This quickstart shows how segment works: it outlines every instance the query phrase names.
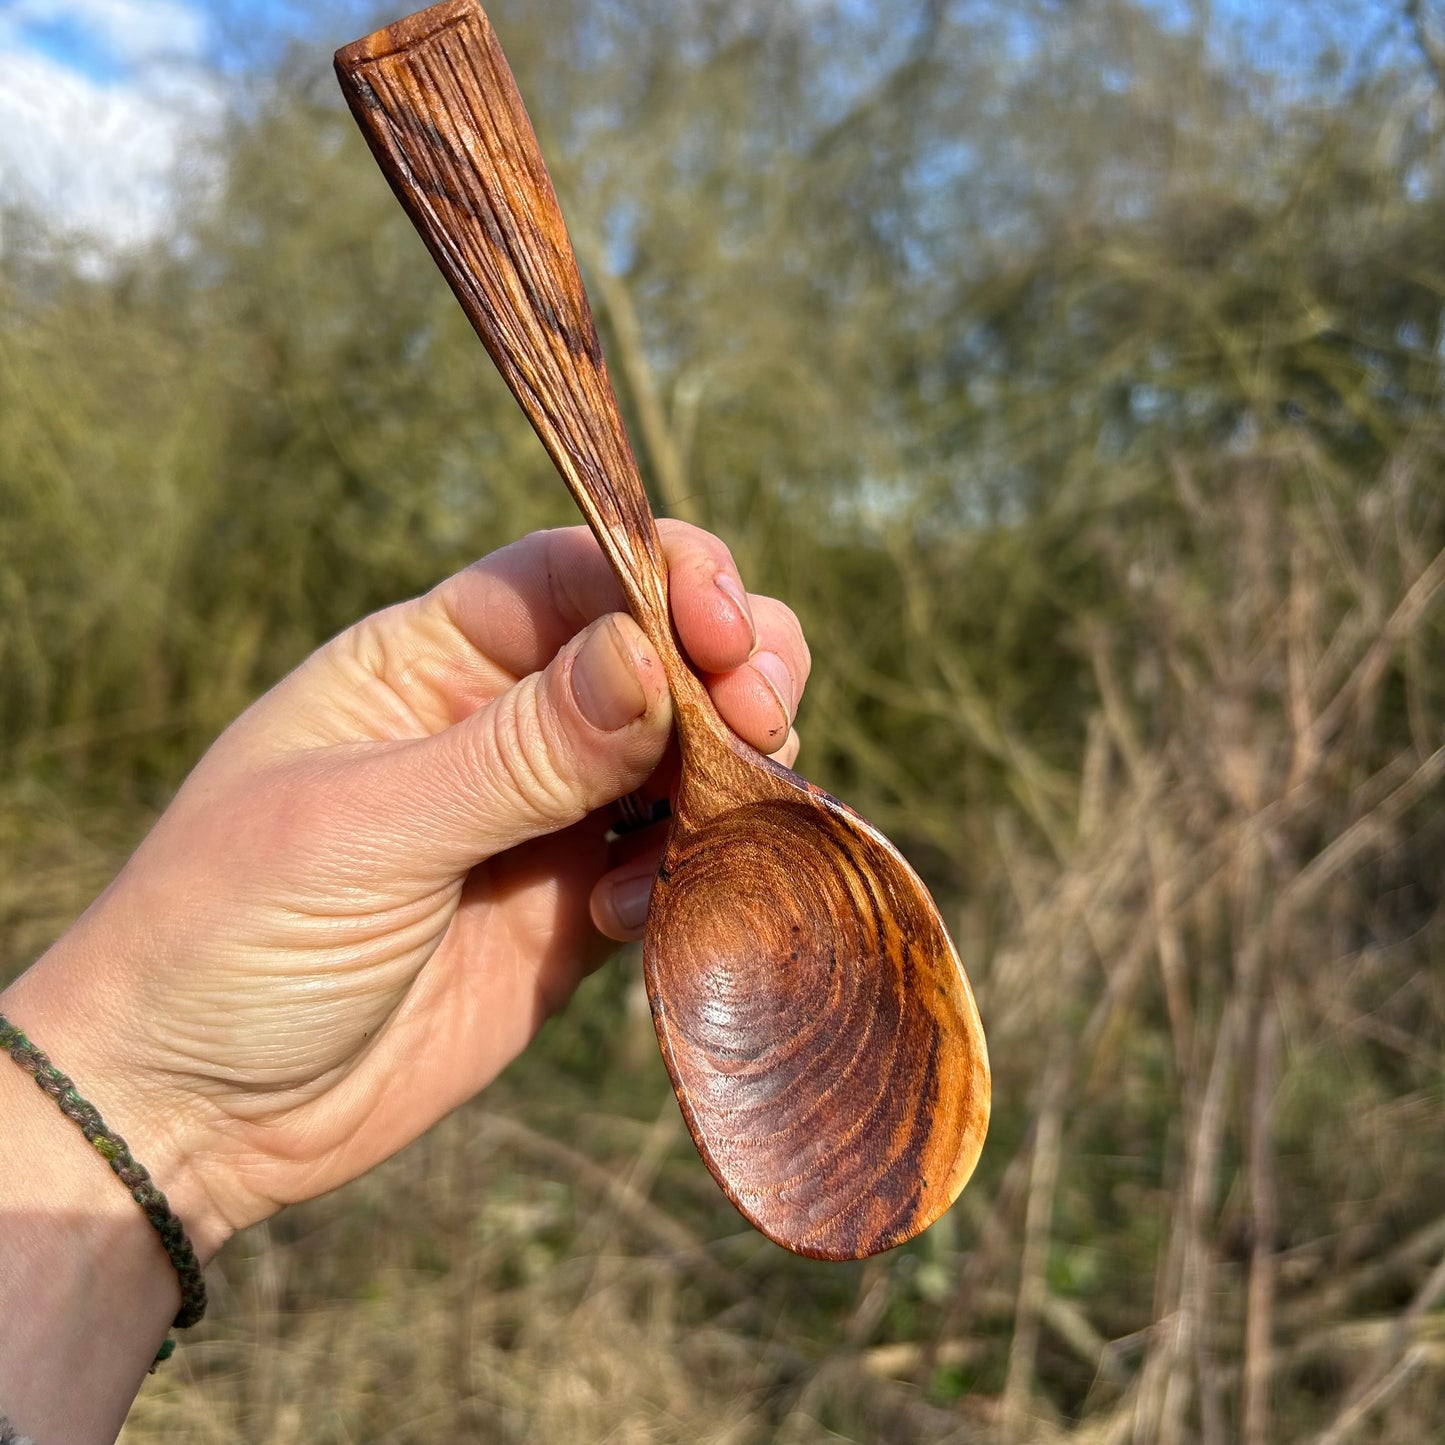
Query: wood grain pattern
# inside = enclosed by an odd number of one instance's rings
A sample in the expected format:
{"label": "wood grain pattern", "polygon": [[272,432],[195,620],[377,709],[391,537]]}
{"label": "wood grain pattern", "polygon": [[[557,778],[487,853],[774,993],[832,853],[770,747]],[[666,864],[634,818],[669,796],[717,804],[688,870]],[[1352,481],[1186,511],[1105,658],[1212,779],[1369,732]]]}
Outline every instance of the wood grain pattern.
{"label": "wood grain pattern", "polygon": [[684,764],[679,796],[647,923],[643,966],[659,1043],[683,1112],[703,1159],[733,1202],[762,1232],[796,1252],[829,1259],[860,1258],[909,1239],[941,1214],[963,1189],[981,1150],[991,1105],[986,1045],[966,976],[926,888],[887,840],[844,805],[745,745],[726,728],[677,648],[668,612],[666,571],[653,517],[623,428],[566,231],[526,113],[490,25],[474,0],[449,0],[337,52],[337,72],[349,103],[383,170],[564,478],[622,582],[629,607],[662,656],[674,700]]}
{"label": "wood grain pattern", "polygon": [[782,780],[773,798],[729,810],[699,828],[675,827],[658,882],[644,956],[651,1008],[671,1076],[687,1082],[678,1097],[699,1150],[735,1204],[760,1230],[795,1252],[828,1259],[861,1258],[910,1239],[948,1207],[964,1186],[982,1147],[989,1111],[989,1085],[983,1037],[965,978],[929,899],[905,862],[881,835],[818,790],[802,795],[791,779]]}
{"label": "wood grain pattern", "polygon": [[335,63],[344,94],[378,162],[619,573],[634,613],[654,644],[671,645],[662,554],[652,513],[618,410],[593,321],[556,197],[511,73],[485,15],[468,0],[452,0],[338,51]]}

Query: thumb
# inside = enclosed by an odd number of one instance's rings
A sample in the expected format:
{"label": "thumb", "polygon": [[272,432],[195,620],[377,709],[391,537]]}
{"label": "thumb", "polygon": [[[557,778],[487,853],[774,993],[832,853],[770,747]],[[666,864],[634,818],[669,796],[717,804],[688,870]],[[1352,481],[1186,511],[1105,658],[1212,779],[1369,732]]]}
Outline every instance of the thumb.
{"label": "thumb", "polygon": [[633,619],[617,613],[598,620],[572,640],[543,671],[524,678],[486,706],[440,734],[414,744],[411,814],[425,852],[450,869],[462,870],[495,853],[578,822],[590,812],[641,786],[661,762],[671,730],[672,710],[661,662]]}

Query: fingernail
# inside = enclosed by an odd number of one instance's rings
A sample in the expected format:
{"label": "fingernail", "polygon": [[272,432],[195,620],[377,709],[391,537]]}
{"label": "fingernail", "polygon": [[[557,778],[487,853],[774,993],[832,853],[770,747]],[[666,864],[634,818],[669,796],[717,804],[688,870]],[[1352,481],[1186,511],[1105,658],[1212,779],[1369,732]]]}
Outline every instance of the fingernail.
{"label": "fingernail", "polygon": [[757,647],[757,632],[746,593],[737,579],[726,573],[718,573],[715,580],[717,586],[736,608],[742,618],[748,625],[750,633],[750,647]]}
{"label": "fingernail", "polygon": [[574,660],[571,671],[571,685],[578,709],[589,723],[602,732],[617,731],[646,712],[647,696],[615,621],[609,617],[593,631]]}
{"label": "fingernail", "polygon": [[779,656],[769,651],[763,651],[755,654],[750,660],[752,667],[758,672],[775,696],[783,715],[784,728],[791,724],[794,707],[791,676],[785,664]]}
{"label": "fingernail", "polygon": [[621,880],[613,885],[612,894],[614,910],[618,921],[624,929],[630,932],[640,930],[645,925],[655,875],[647,875]]}

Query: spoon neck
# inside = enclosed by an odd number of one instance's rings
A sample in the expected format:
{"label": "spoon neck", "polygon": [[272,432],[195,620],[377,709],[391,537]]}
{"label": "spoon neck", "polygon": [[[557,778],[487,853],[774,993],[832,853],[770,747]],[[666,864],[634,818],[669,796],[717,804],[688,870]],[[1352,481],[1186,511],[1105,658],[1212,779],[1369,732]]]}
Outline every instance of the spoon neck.
{"label": "spoon neck", "polygon": [[769,764],[730,731],[699,684],[696,699],[674,695],[676,729],[682,763],[680,782],[675,807],[675,827],[687,832],[707,826],[714,818],[779,791],[769,776]]}

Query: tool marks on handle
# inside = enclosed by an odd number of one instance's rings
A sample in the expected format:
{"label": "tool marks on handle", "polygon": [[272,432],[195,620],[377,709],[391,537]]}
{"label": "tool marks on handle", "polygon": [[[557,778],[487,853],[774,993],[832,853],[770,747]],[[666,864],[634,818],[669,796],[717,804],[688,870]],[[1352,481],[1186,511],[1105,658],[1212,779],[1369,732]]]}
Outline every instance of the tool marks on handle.
{"label": "tool marks on handle", "polygon": [[344,94],[378,162],[615,566],[634,614],[659,650],[671,646],[664,562],[650,507],[621,420],[567,232],[527,114],[489,22],[472,0],[451,0],[338,51],[335,64]]}

